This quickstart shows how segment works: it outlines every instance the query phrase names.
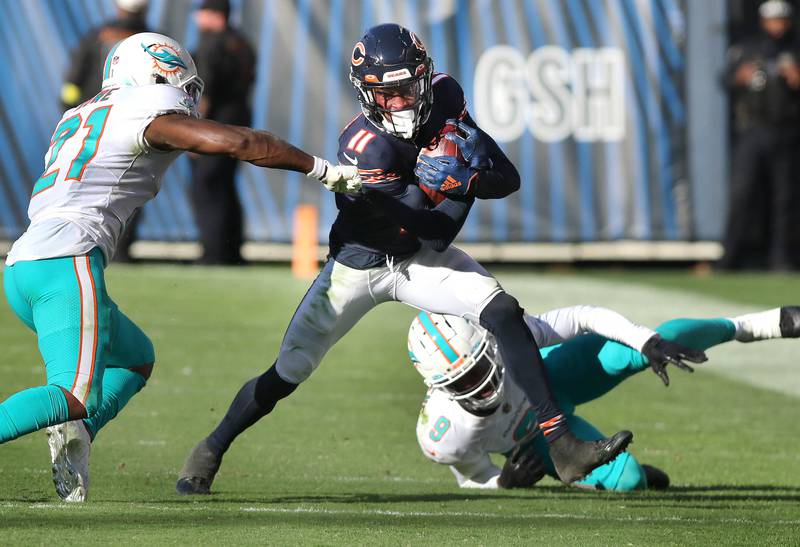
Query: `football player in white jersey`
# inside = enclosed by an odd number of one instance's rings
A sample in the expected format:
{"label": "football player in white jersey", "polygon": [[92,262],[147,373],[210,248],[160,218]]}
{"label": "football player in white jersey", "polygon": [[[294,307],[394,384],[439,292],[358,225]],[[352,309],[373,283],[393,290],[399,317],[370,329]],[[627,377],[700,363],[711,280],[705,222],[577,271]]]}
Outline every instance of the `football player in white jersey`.
{"label": "football player in white jersey", "polygon": [[158,193],[163,173],[182,151],[228,155],[255,165],[302,172],[334,191],[357,191],[360,183],[355,167],[334,166],[291,145],[270,133],[199,119],[196,110],[203,88],[191,57],[177,41],[158,33],[139,33],[120,42],[110,51],[103,68],[103,87],[98,95],[64,114],[51,139],[43,173],[35,183],[28,213],[31,221],[27,230],[14,244],[5,262],[4,281],[5,296],[16,315],[37,334],[39,348],[46,366],[47,384],[16,393],[0,403],[0,444],[47,426],[58,496],[69,501],[84,501],[88,488],[88,456],[91,439],[144,385],[156,360],[150,339],[118,309],[106,291],[103,271],[131,214]]}
{"label": "football player in white jersey", "polygon": [[[417,440],[426,458],[449,466],[461,488],[500,488],[531,487],[547,473],[557,479],[546,443],[537,429],[536,415],[521,391],[506,374],[491,334],[464,319],[422,312],[413,320],[408,337],[409,356],[429,387],[417,424]],[[574,414],[576,406],[600,397],[632,375],[650,366],[668,386],[667,363],[692,371],[682,360],[696,361],[700,351],[731,340],[744,342],[800,336],[800,307],[787,307],[725,319],[674,319],[663,324],[654,331],[634,325],[612,310],[582,306],[556,310],[537,316],[526,316],[527,324],[539,344],[552,389],[575,434],[588,441],[603,436],[591,423]],[[629,452],[623,452],[613,461],[597,468],[574,486],[586,488],[621,491],[668,487],[669,475],[654,467],[640,464]],[[493,464],[490,454],[505,454],[506,460],[502,470]]]}

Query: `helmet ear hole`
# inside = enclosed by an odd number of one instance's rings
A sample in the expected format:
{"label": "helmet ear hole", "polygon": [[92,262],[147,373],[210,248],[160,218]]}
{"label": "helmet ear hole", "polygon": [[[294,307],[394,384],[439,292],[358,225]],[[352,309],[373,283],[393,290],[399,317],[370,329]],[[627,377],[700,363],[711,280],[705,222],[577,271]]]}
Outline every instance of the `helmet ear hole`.
{"label": "helmet ear hole", "polygon": [[168,84],[168,80],[164,76],[160,75],[155,75],[155,76],[154,80],[156,84]]}

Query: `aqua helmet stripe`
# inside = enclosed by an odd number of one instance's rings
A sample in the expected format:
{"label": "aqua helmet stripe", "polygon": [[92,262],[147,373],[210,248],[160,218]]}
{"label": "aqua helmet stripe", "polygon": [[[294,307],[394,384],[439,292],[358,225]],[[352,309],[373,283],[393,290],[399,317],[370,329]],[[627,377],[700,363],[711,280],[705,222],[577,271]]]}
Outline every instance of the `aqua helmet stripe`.
{"label": "aqua helmet stripe", "polygon": [[459,359],[458,355],[450,345],[439,330],[432,321],[428,313],[423,312],[418,315],[418,317],[423,327],[439,349],[451,364],[455,362]]}

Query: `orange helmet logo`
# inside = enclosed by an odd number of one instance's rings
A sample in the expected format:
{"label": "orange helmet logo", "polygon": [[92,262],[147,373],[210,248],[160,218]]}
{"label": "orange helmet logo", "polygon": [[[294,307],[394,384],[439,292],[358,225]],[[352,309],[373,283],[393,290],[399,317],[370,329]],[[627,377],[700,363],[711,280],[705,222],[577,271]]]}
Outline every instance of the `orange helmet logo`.
{"label": "orange helmet logo", "polygon": [[365,58],[365,48],[363,43],[359,41],[355,45],[352,54],[351,58],[351,62],[353,66],[359,66],[364,62]]}

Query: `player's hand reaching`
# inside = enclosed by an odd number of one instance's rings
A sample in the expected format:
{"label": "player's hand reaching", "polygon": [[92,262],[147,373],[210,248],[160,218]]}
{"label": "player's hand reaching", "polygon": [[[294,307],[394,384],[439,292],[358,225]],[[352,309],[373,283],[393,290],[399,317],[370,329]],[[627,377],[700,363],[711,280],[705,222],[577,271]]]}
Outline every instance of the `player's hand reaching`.
{"label": "player's hand reaching", "polygon": [[700,363],[704,362],[708,359],[703,351],[692,349],[672,341],[666,340],[656,334],[649,339],[642,348],[642,353],[648,360],[651,368],[656,375],[661,379],[665,386],[669,386],[669,377],[666,368],[667,364],[672,364],[681,369],[688,372],[694,372],[694,369],[685,362]]}
{"label": "player's hand reaching", "polygon": [[311,172],[307,173],[308,177],[317,179],[330,191],[338,193],[354,194],[358,194],[361,190],[362,183],[356,166],[332,165],[326,160],[316,157],[314,157],[314,167]]}
{"label": "player's hand reaching", "polygon": [[533,441],[540,432],[538,427],[521,439],[508,457],[497,481],[498,485],[502,488],[527,488],[531,487],[543,478],[545,474],[544,462],[538,455],[533,447]]}

